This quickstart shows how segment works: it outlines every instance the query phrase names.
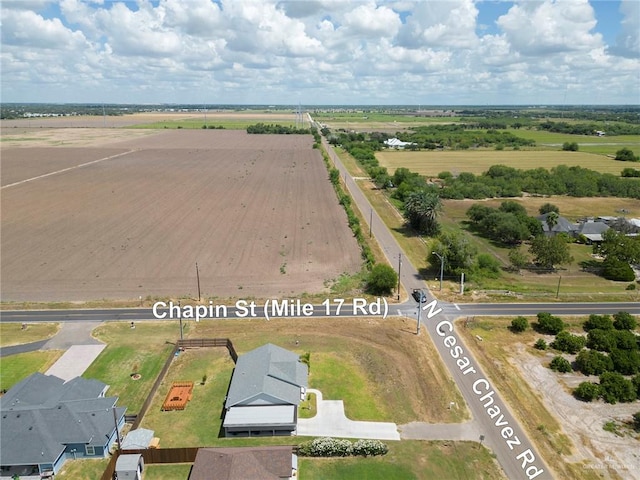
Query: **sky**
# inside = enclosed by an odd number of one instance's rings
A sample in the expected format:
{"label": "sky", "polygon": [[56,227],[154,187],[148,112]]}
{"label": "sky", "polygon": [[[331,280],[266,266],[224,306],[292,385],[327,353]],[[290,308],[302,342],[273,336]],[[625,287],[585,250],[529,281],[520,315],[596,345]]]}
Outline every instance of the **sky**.
{"label": "sky", "polygon": [[138,0],[134,1],[80,0],[0,0],[0,49],[1,102],[70,103],[332,105],[538,105],[640,104],[640,0],[385,0]]}

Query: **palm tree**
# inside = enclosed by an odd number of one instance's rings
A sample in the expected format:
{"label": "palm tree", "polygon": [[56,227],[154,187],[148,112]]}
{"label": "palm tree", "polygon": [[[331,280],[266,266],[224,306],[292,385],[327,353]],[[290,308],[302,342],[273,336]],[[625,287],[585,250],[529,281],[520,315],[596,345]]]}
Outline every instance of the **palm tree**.
{"label": "palm tree", "polygon": [[552,232],[554,227],[558,224],[559,216],[558,212],[553,211],[548,212],[546,218],[546,223],[550,232]]}
{"label": "palm tree", "polygon": [[419,190],[408,195],[404,206],[404,214],[411,227],[423,234],[431,236],[436,235],[439,231],[439,225],[436,219],[442,210],[442,204],[440,198],[437,194],[423,190]]}

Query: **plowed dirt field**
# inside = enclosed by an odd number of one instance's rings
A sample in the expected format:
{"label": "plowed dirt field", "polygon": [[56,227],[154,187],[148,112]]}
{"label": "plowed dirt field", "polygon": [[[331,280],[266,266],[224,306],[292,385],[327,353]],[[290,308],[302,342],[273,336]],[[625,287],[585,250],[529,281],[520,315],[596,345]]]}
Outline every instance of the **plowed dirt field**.
{"label": "plowed dirt field", "polygon": [[168,130],[124,141],[119,137],[101,146],[53,147],[10,147],[2,149],[1,296],[3,301],[50,301],[54,300],[129,299],[151,296],[197,296],[196,261],[199,269],[202,296],[224,297],[283,296],[307,292],[322,292],[325,280],[360,270],[360,253],[331,185],[319,151],[312,148],[313,137],[296,135],[249,135],[242,131],[212,130]]}

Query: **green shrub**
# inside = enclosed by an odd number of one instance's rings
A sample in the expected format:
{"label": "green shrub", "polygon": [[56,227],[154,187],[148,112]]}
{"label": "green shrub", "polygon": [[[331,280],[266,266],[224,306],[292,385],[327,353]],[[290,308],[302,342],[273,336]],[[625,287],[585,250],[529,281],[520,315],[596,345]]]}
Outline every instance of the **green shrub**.
{"label": "green shrub", "polygon": [[555,349],[572,354],[574,354],[578,352],[585,346],[586,340],[585,338],[581,336],[573,335],[566,331],[560,331],[557,335],[555,339],[550,346]]}
{"label": "green shrub", "polygon": [[542,338],[540,338],[535,342],[534,347],[535,348],[539,350],[546,350],[547,348],[547,342]]}
{"label": "green shrub", "polygon": [[603,267],[602,274],[604,278],[615,281],[622,281],[629,282],[635,280],[635,274],[633,270],[627,262],[618,259],[614,257],[608,257],[603,263]]}
{"label": "green shrub", "polygon": [[[526,318],[522,316],[517,316],[519,317],[514,318],[511,323],[511,330],[516,333],[523,332],[529,327],[529,323],[527,319]],[[545,343],[545,347],[546,349],[546,345]]]}
{"label": "green shrub", "polygon": [[580,400],[588,402],[592,401],[600,396],[600,386],[597,384],[585,381],[580,383],[573,392],[573,395]]}
{"label": "green shrub", "polygon": [[367,292],[378,295],[383,295],[390,294],[396,286],[398,279],[397,274],[393,268],[386,264],[376,264],[372,269],[367,280]]}
{"label": "green shrub", "polygon": [[608,403],[614,404],[618,402],[631,402],[637,399],[637,395],[633,383],[629,380],[625,379],[624,376],[616,372],[604,372],[600,377],[600,388],[603,399]]}
{"label": "green shrub", "polygon": [[570,362],[562,356],[555,356],[550,363],[549,368],[555,371],[562,373],[568,373],[573,371]]}
{"label": "green shrub", "polygon": [[564,328],[564,324],[561,318],[553,316],[549,313],[545,312],[541,312],[537,314],[537,320],[536,329],[542,333],[546,333],[554,335],[558,334]]}
{"label": "green shrub", "polygon": [[352,454],[362,456],[374,456],[385,455],[388,451],[388,447],[384,443],[379,440],[365,439],[361,439],[356,441],[353,445]]}

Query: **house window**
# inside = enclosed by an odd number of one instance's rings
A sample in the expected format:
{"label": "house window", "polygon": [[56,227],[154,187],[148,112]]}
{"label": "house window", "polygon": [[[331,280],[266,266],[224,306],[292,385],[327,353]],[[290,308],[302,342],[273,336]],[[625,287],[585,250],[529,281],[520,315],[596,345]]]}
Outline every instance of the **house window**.
{"label": "house window", "polygon": [[94,446],[86,445],[85,448],[85,452],[87,456],[94,456],[95,454],[95,448]]}

